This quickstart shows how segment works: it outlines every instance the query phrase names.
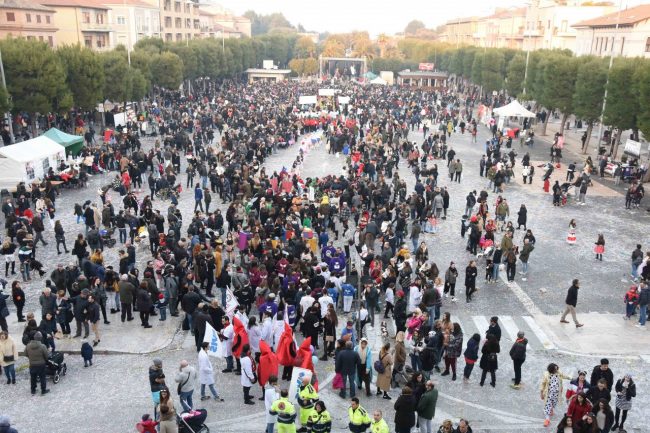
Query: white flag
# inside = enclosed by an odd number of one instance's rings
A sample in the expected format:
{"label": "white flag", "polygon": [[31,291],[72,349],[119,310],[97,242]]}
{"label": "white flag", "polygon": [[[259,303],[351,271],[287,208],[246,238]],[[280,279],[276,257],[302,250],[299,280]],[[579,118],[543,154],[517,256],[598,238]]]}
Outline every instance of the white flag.
{"label": "white flag", "polygon": [[207,342],[209,344],[208,351],[208,355],[214,357],[225,358],[225,345],[219,338],[217,331],[208,323],[206,323],[206,328],[203,342]]}
{"label": "white flag", "polygon": [[230,288],[227,289],[226,298],[226,314],[232,319],[233,314],[239,305],[237,299],[234,295],[234,294]]}

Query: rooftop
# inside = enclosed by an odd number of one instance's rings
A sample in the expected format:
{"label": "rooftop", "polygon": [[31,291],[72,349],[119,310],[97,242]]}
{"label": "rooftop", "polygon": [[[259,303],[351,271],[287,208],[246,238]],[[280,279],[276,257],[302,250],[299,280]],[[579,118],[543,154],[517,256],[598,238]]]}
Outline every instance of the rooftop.
{"label": "rooftop", "polygon": [[430,71],[405,71],[401,71],[397,74],[401,77],[422,77],[439,78],[446,77],[449,75],[444,72]]}
{"label": "rooftop", "polygon": [[650,18],[650,3],[641,5],[620,11],[620,19],[618,11],[592,19],[576,23],[571,27],[615,27],[618,21],[619,26],[630,26]]}
{"label": "rooftop", "polygon": [[28,10],[48,12],[56,12],[52,9],[37,3],[30,0],[0,0],[0,8],[4,9],[7,8],[15,9]]}
{"label": "rooftop", "polygon": [[[152,9],[160,9],[156,5],[146,2],[142,0],[101,0],[98,2],[105,5],[120,6],[132,6],[145,8]],[[51,1],[57,1],[53,0]]]}
{"label": "rooftop", "polygon": [[82,7],[108,10],[109,8],[105,5],[103,1],[97,0],[41,0],[40,3],[47,6],[73,7]]}

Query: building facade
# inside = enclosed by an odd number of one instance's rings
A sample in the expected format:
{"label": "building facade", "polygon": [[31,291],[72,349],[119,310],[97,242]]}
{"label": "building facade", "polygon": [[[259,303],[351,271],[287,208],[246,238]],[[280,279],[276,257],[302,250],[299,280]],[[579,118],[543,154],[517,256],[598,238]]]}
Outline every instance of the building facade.
{"label": "building facade", "polygon": [[109,22],[113,31],[110,36],[110,45],[113,47],[120,45],[124,46],[129,50],[133,50],[134,45],[140,40],[144,38],[161,38],[160,25],[160,12],[159,8],[143,1],[137,0],[110,0],[105,3],[109,8],[108,15]]}
{"label": "building facade", "polygon": [[219,39],[240,38],[245,35],[234,27],[229,26],[222,24],[224,22],[220,14],[216,14],[201,8],[199,10],[200,17],[201,37],[206,38],[215,38]]}
{"label": "building facade", "polygon": [[21,37],[28,39],[36,39],[47,43],[52,47],[56,46],[57,41],[56,36],[57,29],[54,23],[54,18],[55,10],[29,0],[0,0],[0,38]]}
{"label": "building facade", "polygon": [[42,4],[56,11],[53,17],[53,24],[57,28],[56,33],[57,45],[79,45],[98,51],[104,51],[112,48],[110,42],[112,29],[108,19],[108,7],[97,0],[41,0]]}
{"label": "building facade", "polygon": [[525,17],[525,8],[505,9],[497,8],[494,14],[484,17],[470,17],[460,18],[448,21],[438,39],[459,46],[466,45],[490,48],[511,48],[518,49],[522,48],[523,32]]}
{"label": "building facade", "polygon": [[181,41],[199,38],[201,34],[198,0],[141,0],[159,8],[160,16],[160,29],[161,37],[165,42]]}
{"label": "building facade", "polygon": [[646,4],[620,11],[620,17],[618,11],[596,18],[579,22],[573,26],[577,33],[575,53],[579,55],[593,55],[603,57],[609,56],[636,57],[650,58],[650,4]]}
{"label": "building facade", "polygon": [[533,0],[526,9],[526,13],[523,46],[523,50],[552,49],[568,49],[576,52],[576,43],[577,31],[574,25],[581,21],[587,20],[613,12],[616,8],[612,3],[602,2],[587,2],[575,0]]}

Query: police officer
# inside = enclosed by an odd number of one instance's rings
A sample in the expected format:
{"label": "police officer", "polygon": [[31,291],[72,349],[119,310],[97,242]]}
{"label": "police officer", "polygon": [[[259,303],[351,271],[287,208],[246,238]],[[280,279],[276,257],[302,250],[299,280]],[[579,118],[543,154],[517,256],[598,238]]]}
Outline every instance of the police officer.
{"label": "police officer", "polygon": [[386,422],[383,418],[382,410],[376,410],[373,414],[373,420],[371,424],[371,433],[389,433],[389,428]]}
{"label": "police officer", "polygon": [[360,406],[358,398],[354,397],[351,400],[351,405],[348,410],[349,420],[349,428],[352,433],[365,433],[370,426],[371,425],[371,421],[365,409]]}
{"label": "police officer", "polygon": [[297,431],[302,432],[308,432],[307,426],[310,416],[313,410],[314,404],[319,399],[318,394],[311,384],[311,376],[303,376],[297,401],[300,407],[300,416],[301,428]]}
{"label": "police officer", "polygon": [[281,389],[280,398],[274,401],[269,412],[270,415],[277,416],[278,429],[278,433],[296,433],[296,427],[295,423],[296,413],[294,405],[288,400],[288,389]]}
{"label": "police officer", "polygon": [[317,401],[314,406],[314,409],[309,417],[308,426],[310,433],[330,433],[331,429],[331,417],[329,413],[326,409],[325,403],[322,401]]}

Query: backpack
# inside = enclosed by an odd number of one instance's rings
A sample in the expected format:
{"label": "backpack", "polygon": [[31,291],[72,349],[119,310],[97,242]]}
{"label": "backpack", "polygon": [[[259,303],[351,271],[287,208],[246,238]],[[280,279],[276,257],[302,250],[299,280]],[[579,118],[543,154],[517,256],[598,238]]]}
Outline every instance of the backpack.
{"label": "backpack", "polygon": [[382,360],[385,355],[384,355],[374,362],[374,367],[375,371],[379,374],[384,374],[385,372],[385,367],[382,362]]}

